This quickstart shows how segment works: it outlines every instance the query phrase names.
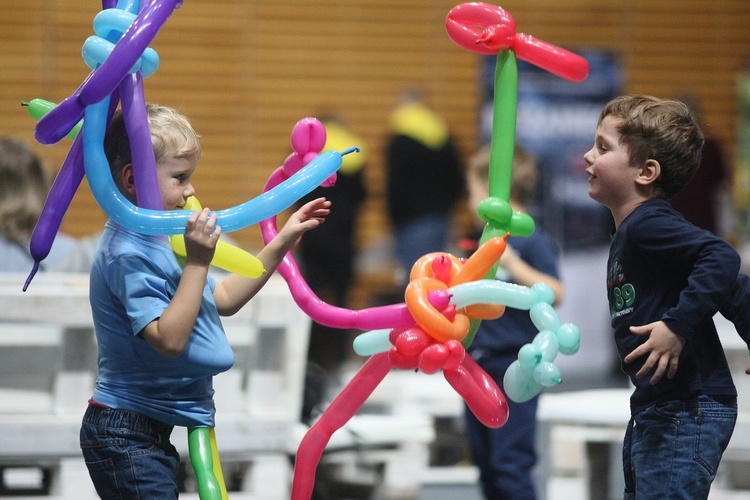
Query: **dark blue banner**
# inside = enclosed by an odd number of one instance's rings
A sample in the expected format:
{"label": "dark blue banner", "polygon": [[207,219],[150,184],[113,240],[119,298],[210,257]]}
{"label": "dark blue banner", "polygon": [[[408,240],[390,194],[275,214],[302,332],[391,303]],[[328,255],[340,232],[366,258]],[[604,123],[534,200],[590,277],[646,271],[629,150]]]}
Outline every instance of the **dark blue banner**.
{"label": "dark blue banner", "polygon": [[[599,114],[603,106],[613,97],[621,93],[622,80],[619,62],[614,54],[600,51],[576,51],[590,62],[590,72],[586,80],[580,83],[569,82],[524,61],[518,61],[518,111],[516,137],[518,143],[535,155],[539,166],[540,180],[535,200],[528,208],[529,215],[567,250],[608,243],[612,224],[609,211],[589,198],[583,156],[592,146]],[[491,136],[492,110],[496,57],[486,57],[483,80],[484,91],[486,98],[481,117],[482,140],[489,141]]]}

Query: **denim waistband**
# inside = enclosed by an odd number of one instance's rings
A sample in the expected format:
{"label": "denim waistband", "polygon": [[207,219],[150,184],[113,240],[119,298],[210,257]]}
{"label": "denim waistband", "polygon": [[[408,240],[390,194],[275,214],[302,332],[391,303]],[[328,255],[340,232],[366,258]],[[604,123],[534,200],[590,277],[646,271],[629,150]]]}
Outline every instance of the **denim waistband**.
{"label": "denim waistband", "polygon": [[84,423],[97,427],[118,429],[127,429],[131,431],[150,435],[169,436],[175,426],[164,423],[141,414],[124,410],[108,408],[93,404],[89,404],[83,418]]}

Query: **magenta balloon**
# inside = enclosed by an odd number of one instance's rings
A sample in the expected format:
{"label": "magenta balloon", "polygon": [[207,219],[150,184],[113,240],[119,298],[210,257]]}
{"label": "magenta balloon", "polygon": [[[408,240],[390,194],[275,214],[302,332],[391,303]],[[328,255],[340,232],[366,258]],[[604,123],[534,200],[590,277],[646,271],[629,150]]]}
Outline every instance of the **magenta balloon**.
{"label": "magenta balloon", "polygon": [[325,128],[321,122],[315,118],[311,117],[307,117],[298,121],[293,128],[291,136],[291,143],[293,150],[301,156],[311,152],[318,153],[323,150],[326,142],[327,136]]}
{"label": "magenta balloon", "polygon": [[[283,259],[277,269],[279,273],[285,280],[295,301],[302,310],[315,321],[323,325],[344,329],[355,328],[365,330],[406,327],[413,325],[415,321],[404,303],[356,310],[347,309],[330,305],[320,299],[310,288],[304,279],[293,256],[289,252]],[[260,222],[261,231],[265,245],[271,241],[278,233],[275,216]],[[436,309],[441,310],[449,304],[450,296],[445,290],[431,293],[428,298]],[[279,167],[271,175],[264,188],[263,192],[270,190],[285,179],[283,167]]]}

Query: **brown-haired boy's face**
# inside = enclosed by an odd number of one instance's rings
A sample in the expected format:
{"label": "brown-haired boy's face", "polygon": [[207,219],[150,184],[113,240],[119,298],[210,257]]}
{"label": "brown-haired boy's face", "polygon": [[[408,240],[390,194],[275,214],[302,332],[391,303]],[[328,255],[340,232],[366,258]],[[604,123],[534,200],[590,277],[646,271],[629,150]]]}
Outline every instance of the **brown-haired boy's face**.
{"label": "brown-haired boy's face", "polygon": [[636,186],[635,180],[638,170],[630,165],[629,153],[626,147],[620,143],[620,135],[617,129],[620,119],[610,115],[604,118],[597,128],[594,145],[584,156],[587,166],[588,181],[589,185],[588,194],[594,200],[611,209],[618,206],[631,195],[635,193]]}

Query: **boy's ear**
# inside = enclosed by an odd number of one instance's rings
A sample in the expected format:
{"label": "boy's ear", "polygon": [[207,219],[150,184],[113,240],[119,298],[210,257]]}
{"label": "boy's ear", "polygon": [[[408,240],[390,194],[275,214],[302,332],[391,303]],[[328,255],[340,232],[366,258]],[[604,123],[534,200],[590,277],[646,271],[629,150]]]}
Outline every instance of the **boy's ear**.
{"label": "boy's ear", "polygon": [[127,193],[134,195],[135,193],[135,183],[134,179],[133,166],[129,163],[122,168],[120,182],[121,180],[121,184]]}
{"label": "boy's ear", "polygon": [[661,169],[659,162],[653,159],[648,159],[640,168],[635,182],[643,186],[648,186],[654,184],[656,180],[660,177]]}

